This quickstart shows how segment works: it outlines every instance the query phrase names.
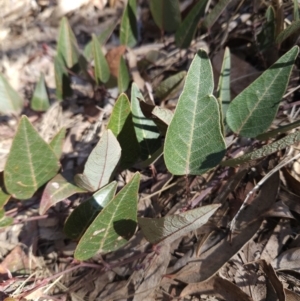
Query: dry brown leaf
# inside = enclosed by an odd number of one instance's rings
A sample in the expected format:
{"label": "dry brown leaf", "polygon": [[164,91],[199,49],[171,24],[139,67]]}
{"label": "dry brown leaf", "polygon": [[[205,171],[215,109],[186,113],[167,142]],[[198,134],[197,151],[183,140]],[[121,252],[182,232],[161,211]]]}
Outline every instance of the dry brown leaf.
{"label": "dry brown leaf", "polygon": [[[279,301],[285,301],[285,294],[284,290],[283,285],[276,275],[276,273],[270,264],[269,264],[264,260],[260,260],[260,264],[267,277],[268,281],[269,281],[276,294],[276,299]],[[268,297],[267,301],[275,301],[274,297],[272,300]],[[269,296],[269,291],[268,294]]]}
{"label": "dry brown leaf", "polygon": [[268,263],[269,263],[277,257],[280,253],[284,245],[287,241],[292,233],[292,229],[291,229],[289,220],[281,219],[278,223],[265,246],[261,254],[260,259],[264,260]]}
{"label": "dry brown leaf", "polygon": [[284,252],[279,256],[275,259],[271,263],[274,269],[279,270],[290,270],[298,272],[300,272],[300,248],[293,248]]}
{"label": "dry brown leaf", "polygon": [[119,65],[121,56],[125,53],[126,49],[126,46],[122,45],[119,46],[114,48],[113,48],[108,51],[106,55],[106,59],[108,63],[110,70],[111,74],[116,78],[118,77]]}
{"label": "dry brown leaf", "polygon": [[[157,253],[153,254],[154,253],[150,254],[144,259],[143,263],[146,265],[143,277],[143,281],[135,291],[135,295],[133,301],[143,301],[147,300],[152,297],[153,292],[158,288],[162,278],[165,273],[170,260],[170,245],[161,245]],[[149,264],[150,261],[150,266]]]}
{"label": "dry brown leaf", "polygon": [[294,193],[300,196],[300,187],[299,176],[298,172],[294,171],[299,167],[299,163],[297,159],[296,162],[293,163],[293,166],[292,173],[285,167],[281,170],[286,182],[287,187]]}
{"label": "dry brown leaf", "polygon": [[274,202],[277,194],[277,190],[279,183],[279,178],[278,173],[276,173],[264,183],[259,194],[250,205],[245,207],[241,212],[237,220],[237,228],[239,232],[228,235],[207,251],[201,254],[197,260],[190,263],[175,275],[172,275],[172,278],[188,283],[204,281],[212,276],[252,238],[260,227],[263,219],[263,215]]}
{"label": "dry brown leaf", "polygon": [[237,301],[253,301],[253,299],[241,290],[234,284],[226,279],[222,278],[219,276],[215,276],[210,279],[204,282],[188,284],[183,290],[180,295],[181,299],[182,298],[189,295],[197,294],[201,294],[210,295],[226,300]]}
{"label": "dry brown leaf", "polygon": [[300,296],[292,291],[288,290],[289,289],[284,289],[286,297],[286,301],[300,301]]}

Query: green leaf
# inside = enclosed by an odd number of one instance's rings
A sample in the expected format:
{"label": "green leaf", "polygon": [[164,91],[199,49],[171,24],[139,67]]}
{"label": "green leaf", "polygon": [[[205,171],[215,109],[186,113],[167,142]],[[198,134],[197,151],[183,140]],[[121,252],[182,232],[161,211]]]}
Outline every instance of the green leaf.
{"label": "green leaf", "polygon": [[71,69],[72,68],[76,65],[78,64],[80,55],[78,49],[77,42],[74,34],[70,26],[66,17],[63,17],[60,22],[59,31],[58,41],[57,44],[57,56],[61,56],[65,62],[66,66]]}
{"label": "green leaf", "polygon": [[68,198],[76,193],[86,193],[87,191],[80,188],[75,185],[72,180],[73,175],[69,172],[64,172],[63,174],[59,174],[54,177],[50,182],[48,182],[44,190],[41,200],[39,210],[39,214],[42,215],[52,206],[61,201]]}
{"label": "green leaf", "polygon": [[281,32],[280,33],[277,37],[276,39],[276,43],[279,44],[283,42],[285,40],[292,35],[296,33],[298,34],[300,29],[300,20],[296,20],[298,21],[295,21],[289,26]]}
{"label": "green leaf", "polygon": [[63,145],[66,133],[66,128],[64,127],[59,130],[59,131],[52,139],[49,144],[55,154],[58,159],[60,159],[61,155],[62,155]]}
{"label": "green leaf", "polygon": [[186,75],[186,71],[182,71],[180,72],[175,74],[169,77],[164,80],[156,87],[154,95],[162,101],[173,97],[183,86]]}
{"label": "green leaf", "polygon": [[12,114],[10,113],[18,114],[22,111],[24,103],[22,99],[19,95],[11,86],[2,74],[0,74],[0,100],[1,98],[0,105],[0,112],[4,114]]}
{"label": "green leaf", "polygon": [[293,129],[300,126],[300,120],[298,120],[292,123],[286,124],[288,125],[281,126],[275,129],[257,136],[256,139],[259,140],[267,140],[271,138],[273,138],[280,134],[284,133]]}
{"label": "green leaf", "polygon": [[36,192],[38,188],[45,184],[49,180],[55,176],[60,167],[60,165],[56,156],[49,145],[41,138],[26,116],[22,116],[8,156],[4,171],[4,176],[5,186],[8,192],[14,197],[20,199],[28,199]]}
{"label": "green leaf", "polygon": [[[113,22],[107,26],[107,27],[102,33],[97,36],[96,35],[97,40],[100,45],[104,45],[109,38],[113,32],[117,24],[115,21]],[[86,59],[88,60],[92,59],[92,39],[85,47],[83,52]]]}
{"label": "green leaf", "polygon": [[237,134],[247,137],[255,137],[268,129],[276,115],[280,102],[285,92],[289,79],[294,62],[300,49],[296,46],[284,55],[273,65],[268,69],[258,78],[244,90],[230,103],[226,116],[226,121],[231,130]]}
{"label": "green leaf", "polygon": [[119,93],[125,92],[128,88],[130,81],[130,76],[127,68],[126,63],[123,57],[121,55],[120,60],[118,75],[118,87]]}
{"label": "green leaf", "polygon": [[13,222],[13,218],[11,217],[5,216],[5,212],[2,208],[2,210],[0,210],[0,228],[6,227],[12,224]]}
{"label": "green leaf", "polygon": [[231,99],[230,90],[230,72],[231,66],[230,51],[228,47],[226,47],[224,54],[223,61],[220,74],[218,86],[217,91],[217,98],[219,101],[222,107],[222,121],[226,113]]}
{"label": "green leaf", "polygon": [[146,239],[152,244],[156,244],[164,240],[164,244],[171,244],[175,240],[199,228],[204,225],[220,206],[220,204],[213,204],[191,210],[175,215],[171,215],[159,218],[138,218],[138,223]]}
{"label": "green leaf", "polygon": [[266,21],[263,25],[263,27],[260,33],[258,34],[257,39],[259,46],[259,50],[263,51],[269,48],[274,44],[276,28],[275,29],[276,24],[275,23],[276,19],[275,12],[274,8],[270,5],[267,10],[265,15],[266,19]]}
{"label": "green leaf", "polygon": [[184,20],[183,21],[180,26],[176,32],[175,37],[176,46],[180,48],[187,48],[189,47],[194,36],[197,28],[197,26],[204,14],[206,5],[207,4],[207,0],[200,0],[191,10]]}
{"label": "green leaf", "polygon": [[136,173],[131,180],[106,206],[97,216],[82,237],[75,251],[74,257],[79,260],[86,260],[98,253],[107,253],[116,250],[126,244],[133,235],[136,229],[137,223],[137,210],[138,192],[140,177],[139,173]]}
{"label": "green leaf", "polygon": [[232,166],[232,167],[265,157],[280,150],[285,149],[285,148],[294,144],[300,141],[300,132],[298,131],[290,134],[285,137],[267,145],[265,145],[259,149],[253,151],[237,158],[233,159],[227,160],[221,163],[221,165],[226,166]]}
{"label": "green leaf", "polygon": [[176,31],[181,21],[181,15],[178,0],[150,0],[150,10],[154,20],[156,24],[161,30],[161,31],[172,32]]}
{"label": "green leaf", "polygon": [[220,16],[225,9],[227,5],[232,1],[230,0],[221,0],[217,2],[217,3],[211,11],[205,18],[205,19],[203,23],[203,27],[210,29],[214,24]]}
{"label": "green leaf", "polygon": [[71,88],[71,81],[69,77],[68,71],[67,71],[64,59],[59,55],[56,55],[54,59],[55,80],[56,88],[56,95],[58,100],[62,100],[66,97],[71,96],[73,92]]}
{"label": "green leaf", "polygon": [[156,106],[155,106],[152,112],[152,114],[158,118],[162,121],[167,125],[170,125],[172,119],[174,115],[174,114],[171,110],[164,108]]}
{"label": "green leaf", "polygon": [[40,78],[37,84],[31,100],[31,108],[36,111],[46,111],[50,106],[48,95],[45,82],[44,76],[45,75],[41,74]]}
{"label": "green leaf", "polygon": [[134,164],[139,156],[139,145],[136,136],[132,119],[132,115],[129,101],[127,96],[122,93],[118,98],[115,104],[106,129],[110,129],[117,138],[120,144],[122,151],[121,155],[120,166],[122,169],[126,169]]}
{"label": "green leaf", "polygon": [[102,52],[101,45],[98,41],[95,35],[93,33],[92,38],[92,48],[93,56],[95,63],[95,77],[97,85],[100,85],[101,83],[105,83],[109,80],[110,74],[110,72],[108,64],[104,55]]}
{"label": "green leaf", "polygon": [[140,147],[141,157],[142,161],[150,158],[154,152],[160,148],[161,144],[160,134],[156,125],[151,119],[145,117],[142,111],[140,106],[139,99],[144,100],[144,99],[136,84],[133,82],[131,92],[131,107],[133,119],[133,122],[137,139]]}
{"label": "green leaf", "polygon": [[3,172],[0,172],[0,210],[2,210],[3,209],[5,204],[7,203],[11,196],[6,192],[4,184],[4,177]]}
{"label": "green leaf", "polygon": [[67,236],[72,239],[77,240],[79,239],[102,209],[111,201],[115,194],[117,186],[117,183],[114,181],[104,187],[98,191],[94,193],[92,197],[80,204],[71,214],[68,218],[64,226],[64,231]]}
{"label": "green leaf", "polygon": [[121,44],[125,45],[129,47],[133,47],[136,45],[138,38],[138,32],[136,14],[136,0],[128,0],[125,10],[124,10],[121,22],[120,29],[120,38]]}
{"label": "green leaf", "polygon": [[83,174],[77,174],[75,177],[75,182],[78,186],[88,190],[89,191],[95,191],[99,189],[108,183],[113,175],[121,156],[121,149],[119,143],[114,135],[110,129],[104,132],[102,137],[89,156],[87,161],[85,165]]}
{"label": "green leaf", "polygon": [[299,19],[299,7],[298,0],[293,0],[294,4],[293,11],[293,19],[294,21],[298,21]]}
{"label": "green leaf", "polygon": [[189,69],[183,91],[180,97],[172,120],[168,128],[165,141],[164,152],[165,163],[168,169],[172,174],[179,175],[199,175],[216,166],[222,159],[225,153],[226,147],[224,139],[221,132],[220,113],[219,104],[217,100],[212,94],[214,86],[211,64],[207,54],[204,50],[200,50],[195,56]]}

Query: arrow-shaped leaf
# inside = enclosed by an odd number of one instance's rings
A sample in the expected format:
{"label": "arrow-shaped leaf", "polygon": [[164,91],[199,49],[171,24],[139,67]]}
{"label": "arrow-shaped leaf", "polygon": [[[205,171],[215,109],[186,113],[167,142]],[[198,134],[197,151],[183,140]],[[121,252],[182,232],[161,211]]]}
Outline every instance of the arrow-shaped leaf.
{"label": "arrow-shaped leaf", "polygon": [[64,127],[59,130],[59,131],[52,139],[49,144],[53,151],[56,155],[59,160],[62,154],[63,146],[63,144],[66,134],[66,128]]}
{"label": "arrow-shaped leaf", "polygon": [[68,96],[71,96],[73,92],[71,88],[71,80],[70,80],[68,72],[66,68],[66,64],[62,56],[60,55],[56,55],[54,59],[55,80],[56,88],[56,95],[58,100],[61,100]]}
{"label": "arrow-shaped leaf", "polygon": [[88,190],[89,191],[95,191],[107,184],[110,180],[116,168],[121,156],[121,149],[119,143],[114,135],[110,129],[104,132],[102,137],[89,156],[87,161],[85,165],[83,174],[77,174],[75,177],[75,181],[78,186]]}
{"label": "arrow-shaped leaf", "polygon": [[118,184],[114,181],[104,187],[98,191],[94,193],[92,197],[80,204],[71,214],[68,218],[64,226],[64,231],[69,238],[74,239],[79,239],[89,226],[102,209],[111,201],[114,196]]}
{"label": "arrow-shaped leaf", "polygon": [[125,92],[128,88],[130,81],[130,77],[126,63],[123,57],[121,55],[120,60],[120,61],[118,73],[118,89],[120,93]]}
{"label": "arrow-shaped leaf", "polygon": [[4,176],[5,186],[8,192],[14,197],[20,199],[28,199],[36,192],[38,188],[45,184],[49,180],[55,176],[60,167],[60,165],[56,156],[49,145],[41,138],[26,116],[22,116],[8,156],[4,171]]}
{"label": "arrow-shaped leaf", "polygon": [[40,78],[37,84],[31,100],[31,108],[36,111],[46,111],[50,106],[49,99],[46,87],[44,76],[45,75],[41,74]]}
{"label": "arrow-shaped leaf", "polygon": [[0,112],[4,114],[9,114],[13,113],[18,114],[20,113],[23,107],[24,103],[22,99],[19,95],[11,86],[2,74],[0,74],[0,100],[1,98],[0,105]]}
{"label": "arrow-shaped leaf", "polygon": [[128,97],[122,93],[118,98],[115,104],[108,124],[107,129],[110,129],[117,138],[121,146],[122,152],[120,163],[121,168],[125,169],[129,167],[136,162],[139,155],[139,145],[136,136],[133,124],[130,103]]}
{"label": "arrow-shaped leaf", "polygon": [[101,83],[105,83],[109,80],[110,74],[110,72],[108,64],[104,55],[101,48],[101,44],[98,41],[97,37],[93,34],[92,37],[92,49],[95,65],[95,76],[96,82],[99,86]]}
{"label": "arrow-shaped leaf", "polygon": [[156,244],[163,240],[165,244],[171,244],[175,240],[199,228],[206,223],[209,219],[220,206],[220,204],[212,204],[184,212],[177,215],[166,216],[159,218],[138,218],[138,223],[146,239],[152,244]]}
{"label": "arrow-shaped leaf", "polygon": [[170,32],[174,32],[178,27],[180,25],[181,19],[179,4],[178,0],[150,0],[150,10],[154,20],[157,25],[161,30],[162,31]]}
{"label": "arrow-shaped leaf", "polygon": [[120,29],[120,38],[121,44],[125,45],[129,47],[133,47],[136,45],[138,38],[138,32],[136,14],[136,0],[128,0],[127,4],[124,10],[121,22]]}
{"label": "arrow-shaped leaf", "polygon": [[131,92],[131,106],[134,126],[138,142],[139,142],[141,153],[141,159],[145,160],[151,157],[154,152],[160,148],[161,142],[159,131],[156,125],[152,119],[146,118],[142,111],[140,106],[139,99],[144,100],[144,99],[136,84],[133,82]]}
{"label": "arrow-shaped leaf", "polygon": [[137,208],[138,192],[140,177],[139,173],[136,173],[129,183],[117,194],[115,198],[111,200],[95,219],[82,237],[75,251],[74,257],[79,260],[85,260],[90,258],[97,253],[107,253],[116,250],[126,244],[135,232],[137,224]]}
{"label": "arrow-shaped leaf", "polygon": [[40,204],[39,210],[39,214],[42,215],[51,207],[57,203],[77,193],[84,193],[88,191],[81,189],[75,185],[72,180],[73,175],[69,173],[65,173],[63,174],[59,174],[55,176],[52,180],[48,182],[43,192]]}
{"label": "arrow-shaped leaf", "polygon": [[199,175],[216,166],[222,159],[225,153],[226,148],[223,136],[221,131],[220,114],[220,108],[217,99],[212,95],[213,89],[213,80],[211,64],[207,54],[204,50],[200,50],[193,60],[189,69],[183,91],[179,99],[174,115],[167,131],[164,149],[165,164],[170,172],[176,175]]}
{"label": "arrow-shaped leaf", "polygon": [[237,96],[229,105],[226,116],[226,121],[231,130],[240,135],[247,137],[255,137],[268,129],[276,115],[280,102],[286,90],[289,79],[294,62],[298,54],[299,50],[298,46],[295,46],[283,56],[250,85]]}

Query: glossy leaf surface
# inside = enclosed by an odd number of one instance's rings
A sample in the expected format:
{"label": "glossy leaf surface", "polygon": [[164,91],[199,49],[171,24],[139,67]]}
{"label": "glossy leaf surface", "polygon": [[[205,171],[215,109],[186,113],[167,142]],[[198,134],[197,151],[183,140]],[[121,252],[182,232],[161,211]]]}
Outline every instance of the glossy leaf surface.
{"label": "glossy leaf surface", "polygon": [[95,191],[107,184],[110,180],[116,168],[121,156],[121,149],[117,139],[111,131],[112,130],[106,130],[103,134],[100,140],[90,154],[87,161],[85,165],[83,174],[76,174],[75,181],[78,186],[88,190],[89,191]]}
{"label": "glossy leaf surface", "polygon": [[75,251],[74,257],[79,260],[85,260],[90,258],[97,253],[107,253],[115,250],[126,244],[135,232],[137,224],[137,208],[138,192],[140,177],[139,173],[136,173],[129,183],[117,194],[115,198],[110,201],[94,220],[82,237]]}
{"label": "glossy leaf surface", "polygon": [[208,56],[205,51],[201,50],[195,56],[189,69],[183,91],[179,99],[174,115],[167,131],[164,149],[164,155],[166,166],[171,173],[177,175],[199,175],[216,166],[222,159],[225,153],[226,148],[221,129],[219,104],[216,98],[212,95],[213,89],[213,78],[211,65]]}
{"label": "glossy leaf surface", "polygon": [[151,244],[156,244],[163,240],[167,244],[171,244],[175,240],[182,236],[187,235],[188,233],[197,229],[204,225],[219,207],[219,204],[213,204],[187,211],[176,215],[172,215],[159,218],[138,218],[138,222],[145,237]]}
{"label": "glossy leaf surface", "polygon": [[276,115],[280,102],[286,90],[293,65],[299,51],[298,46],[295,46],[282,57],[236,97],[230,104],[226,116],[226,122],[233,132],[239,135],[247,137],[255,137],[268,129]]}
{"label": "glossy leaf surface", "polygon": [[8,156],[4,171],[4,175],[5,187],[10,194],[16,198],[21,199],[28,199],[36,192],[38,188],[45,184],[49,180],[55,176],[60,167],[57,157],[51,148],[39,135],[26,116],[22,116]]}
{"label": "glossy leaf surface", "polygon": [[107,129],[110,129],[117,138],[120,144],[122,152],[121,156],[120,165],[121,168],[125,169],[131,166],[135,162],[139,156],[139,145],[136,136],[132,119],[131,109],[129,100],[126,94],[121,94],[118,98],[115,104],[108,124]]}
{"label": "glossy leaf surface", "polygon": [[83,234],[98,214],[111,200],[114,196],[118,184],[114,181],[104,187],[98,191],[94,193],[92,197],[82,203],[76,208],[74,210],[68,218],[64,226],[64,231],[67,236],[72,239],[79,239]]}

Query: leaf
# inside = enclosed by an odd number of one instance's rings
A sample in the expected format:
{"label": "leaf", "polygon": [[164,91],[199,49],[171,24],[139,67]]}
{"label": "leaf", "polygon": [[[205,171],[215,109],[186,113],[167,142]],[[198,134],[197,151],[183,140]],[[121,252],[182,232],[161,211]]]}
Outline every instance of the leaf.
{"label": "leaf", "polygon": [[68,218],[64,226],[64,231],[67,236],[72,239],[77,240],[79,239],[89,226],[102,209],[111,201],[114,196],[118,184],[114,181],[94,193],[92,197],[80,204],[71,214]]}
{"label": "leaf", "polygon": [[212,94],[214,84],[211,65],[208,56],[204,50],[200,50],[195,56],[190,66],[182,93],[179,98],[177,106],[172,120],[168,128],[165,141],[164,152],[165,163],[169,171],[175,175],[199,175],[216,166],[222,159],[225,153],[226,147],[223,136],[221,132],[219,105],[217,99]]}
{"label": "leaf", "polygon": [[164,108],[156,106],[155,106],[152,112],[152,114],[164,122],[166,125],[170,125],[172,119],[174,115],[174,114],[171,110]]}
{"label": "leaf", "polygon": [[300,132],[298,131],[293,133],[292,133],[283,138],[276,141],[267,145],[265,145],[259,149],[253,151],[237,158],[233,159],[227,160],[221,163],[221,165],[226,166],[232,166],[232,167],[265,157],[280,150],[285,149],[285,148],[294,144],[300,141]]}
{"label": "leaf", "polygon": [[299,48],[296,46],[284,55],[273,65],[268,69],[258,78],[244,90],[230,103],[226,116],[226,122],[233,132],[239,135],[251,138],[251,137],[255,137],[268,129],[277,113],[278,107],[286,89],[294,62],[298,54]]}
{"label": "leaf", "polygon": [[176,32],[175,37],[176,46],[180,48],[188,48],[195,34],[197,27],[198,24],[201,18],[203,17],[205,9],[207,2],[207,0],[201,0],[194,6],[186,17],[183,21],[180,26]]}
{"label": "leaf", "polygon": [[159,218],[138,218],[138,222],[145,237],[151,244],[156,244],[163,240],[165,244],[171,244],[175,240],[199,228],[206,223],[209,219],[220,206],[220,204],[213,204],[191,210],[175,215],[171,215]]}
{"label": "leaf", "polygon": [[18,199],[28,199],[36,192],[38,188],[45,184],[49,180],[55,176],[60,167],[59,163],[56,156],[49,145],[41,138],[30,122],[27,117],[23,115],[18,126],[6,163],[4,171],[4,176],[5,186],[8,192],[14,197]]}
{"label": "leaf", "polygon": [[97,85],[100,85],[101,83],[105,83],[109,80],[110,74],[110,72],[108,64],[104,55],[102,52],[101,46],[97,39],[95,35],[93,33],[92,38],[92,48],[93,56],[95,63],[95,77]]}
{"label": "leaf", "polygon": [[52,139],[49,144],[49,145],[52,149],[58,159],[60,159],[61,155],[62,155],[63,145],[66,134],[66,128],[64,127],[59,130],[59,131]]}
{"label": "leaf", "polygon": [[298,0],[293,0],[294,4],[293,11],[293,19],[294,21],[298,21],[299,19],[299,7]]}
{"label": "leaf", "polygon": [[71,88],[71,80],[70,80],[68,72],[66,68],[64,59],[59,55],[56,55],[54,59],[55,78],[56,90],[56,95],[58,100],[62,100],[66,97],[71,96],[73,92]]}
{"label": "leaf", "polygon": [[257,40],[259,45],[259,50],[263,51],[269,48],[274,44],[275,38],[275,34],[276,30],[275,25],[276,27],[275,21],[276,17],[275,16],[275,11],[273,7],[269,6],[267,10],[265,15],[266,19],[266,21],[263,25],[263,27],[261,31],[257,36]]}
{"label": "leaf", "polygon": [[[109,38],[113,32],[117,24],[114,20],[111,24],[108,25],[106,29],[104,29],[102,33],[95,37],[100,45],[104,45]],[[92,59],[92,39],[85,47],[83,52],[86,59],[88,60]]]}
{"label": "leaf", "polygon": [[137,43],[138,37],[138,33],[136,15],[136,0],[128,0],[124,11],[123,14],[120,27],[120,38],[121,44],[122,44],[129,47],[134,47]]}
{"label": "leaf", "polygon": [[0,212],[3,209],[5,204],[7,203],[11,196],[6,192],[4,184],[3,172],[0,172]]}
{"label": "leaf", "polygon": [[137,210],[138,192],[140,177],[139,173],[136,173],[131,180],[106,206],[98,215],[82,237],[75,251],[74,257],[79,260],[86,260],[98,253],[107,253],[116,250],[126,244],[135,232],[137,223]]}
{"label": "leaf", "polygon": [[141,159],[144,160],[149,159],[154,152],[160,148],[161,142],[160,135],[157,127],[155,123],[150,119],[145,117],[140,107],[139,99],[145,100],[144,99],[136,84],[133,82],[131,92],[131,107],[133,119],[133,122],[137,139],[140,147],[141,155]]}
{"label": "leaf", "polygon": [[280,126],[277,128],[268,132],[262,134],[256,137],[256,139],[261,140],[267,140],[271,138],[273,138],[280,134],[284,133],[300,126],[300,120],[298,120],[296,121],[283,126]]}
{"label": "leaf", "polygon": [[230,90],[230,76],[231,64],[230,51],[228,47],[225,48],[225,49],[222,66],[221,69],[217,91],[217,98],[221,104],[222,106],[222,121],[226,113],[231,99]]}
{"label": "leaf", "polygon": [[5,212],[2,208],[0,211],[0,228],[6,227],[12,224],[13,222],[13,218],[11,217],[5,216]]}
{"label": "leaf", "polygon": [[63,59],[67,67],[71,69],[72,68],[76,65],[78,64],[80,55],[78,49],[77,42],[74,34],[70,26],[66,17],[63,17],[60,22],[59,31],[58,41],[57,44],[57,56],[61,56]]}
{"label": "leaf", "polygon": [[186,71],[181,71],[171,76],[164,80],[156,87],[154,95],[161,100],[165,100],[168,98],[170,98],[179,91],[182,87],[183,86],[186,75]]}
{"label": "leaf", "polygon": [[211,28],[220,16],[225,9],[227,5],[232,1],[230,0],[221,0],[217,2],[217,3],[211,11],[205,18],[204,22],[203,23],[203,27],[209,29]]}
{"label": "leaf", "polygon": [[154,20],[157,26],[163,31],[169,32],[173,32],[177,29],[180,24],[181,20],[181,15],[178,0],[150,0],[150,10]]}
{"label": "leaf", "polygon": [[31,100],[31,108],[36,111],[46,111],[50,106],[49,100],[46,87],[44,76],[45,75],[41,74],[40,78],[37,84]]}
{"label": "leaf", "polygon": [[73,183],[72,179],[73,175],[70,173],[64,172],[66,173],[56,175],[50,182],[48,182],[43,192],[40,204],[39,210],[39,214],[42,215],[51,207],[57,203],[77,193],[86,193],[87,191],[83,189],[78,187]]}
{"label": "leaf", "polygon": [[22,111],[24,104],[23,100],[22,99],[17,92],[13,89],[9,83],[1,73],[0,76],[0,100],[1,98],[0,105],[0,112],[4,114],[12,114],[10,113],[18,114]]}
{"label": "leaf", "polygon": [[89,156],[87,161],[85,165],[83,174],[77,174],[75,177],[75,183],[80,187],[88,190],[89,191],[95,191],[107,184],[110,180],[113,174],[120,159],[121,155],[121,149],[119,143],[110,129],[104,132],[102,137]]}
{"label": "leaf", "polygon": [[120,162],[120,166],[122,169],[126,169],[134,164],[139,156],[139,145],[136,136],[132,119],[132,116],[129,99],[126,95],[122,93],[118,98],[115,104],[106,129],[110,129],[114,135],[115,135],[119,142],[122,150]]}
{"label": "leaf", "polygon": [[121,93],[127,90],[129,85],[130,80],[130,76],[127,68],[126,63],[123,57],[121,55],[120,59],[120,63],[118,73],[118,87],[119,93]]}
{"label": "leaf", "polygon": [[296,20],[298,21],[295,21],[289,26],[281,32],[280,33],[277,37],[276,39],[276,43],[279,44],[283,42],[285,40],[292,35],[296,33],[299,33],[300,27],[300,20]]}

